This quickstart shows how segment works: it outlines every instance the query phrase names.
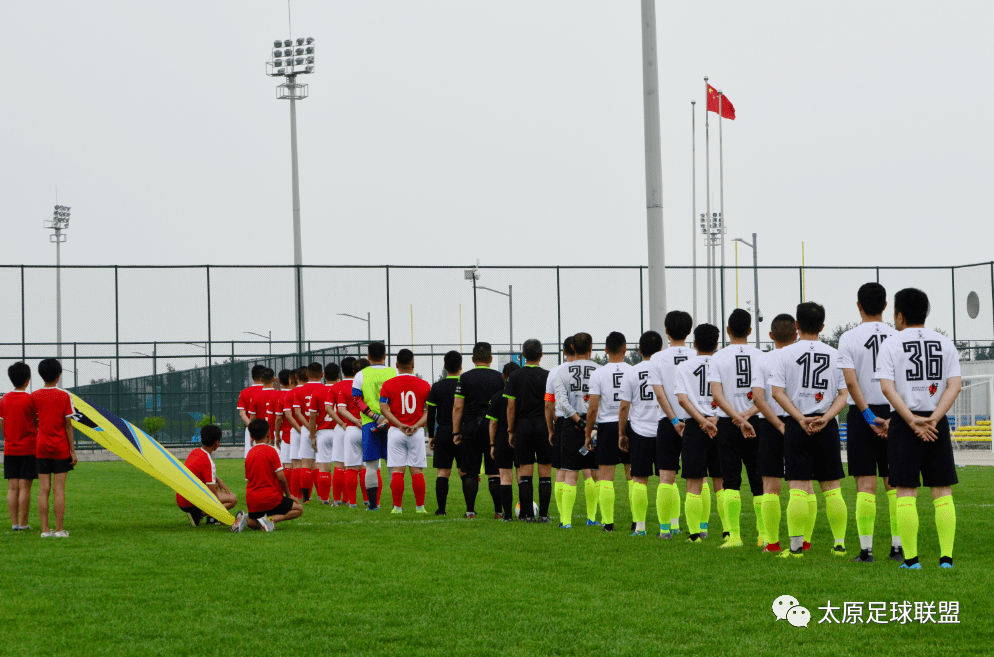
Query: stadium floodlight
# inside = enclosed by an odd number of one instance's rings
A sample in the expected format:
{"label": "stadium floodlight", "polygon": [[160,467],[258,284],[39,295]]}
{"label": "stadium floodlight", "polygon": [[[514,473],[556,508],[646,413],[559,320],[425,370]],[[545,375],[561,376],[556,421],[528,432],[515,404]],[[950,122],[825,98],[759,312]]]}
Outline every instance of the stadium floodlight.
{"label": "stadium floodlight", "polygon": [[304,58],[302,57],[297,57],[294,61],[295,65],[299,66],[304,64]]}
{"label": "stadium floodlight", "polygon": [[285,73],[285,68],[280,68],[276,70],[276,74],[279,75],[284,75]]}
{"label": "stadium floodlight", "polygon": [[305,45],[304,44],[305,40],[306,39],[302,37],[298,37],[296,40],[296,44],[299,46]]}
{"label": "stadium floodlight", "polygon": [[[56,291],[57,313],[57,358],[62,360],[62,332],[61,309],[61,244],[66,241],[66,236],[61,232],[68,229],[70,218],[70,207],[56,204],[50,219],[46,220],[43,225],[53,231],[50,235],[50,242],[56,243]],[[60,381],[59,387],[63,386]]]}
{"label": "stadium floodlight", "polygon": [[305,49],[306,54],[311,55],[315,54],[315,48],[312,46],[310,46]]}
{"label": "stadium floodlight", "polygon": [[280,40],[274,40],[274,47],[278,48],[282,46],[282,41]]}
{"label": "stadium floodlight", "polygon": [[315,38],[312,37],[308,37],[306,40],[306,44],[309,45],[314,43],[315,39]]}
{"label": "stadium floodlight", "polygon": [[292,46],[292,41],[288,39],[283,42],[284,47],[288,47]]}
{"label": "stadium floodlight", "polygon": [[307,65],[305,68],[305,73],[309,73],[307,74],[313,73],[314,65]]}
{"label": "stadium floodlight", "polygon": [[276,67],[278,67],[282,66],[283,63],[281,59],[274,59],[273,61],[273,65]]}
{"label": "stadium floodlight", "polygon": [[305,62],[307,64],[314,64],[315,59],[314,56],[310,56],[306,57]]}
{"label": "stadium floodlight", "polygon": [[295,56],[296,55],[300,56],[305,54],[304,49],[305,48],[296,48],[295,52]]}
{"label": "stadium floodlight", "polygon": [[290,57],[293,54],[291,49],[287,49],[283,51],[283,55],[286,57]]}

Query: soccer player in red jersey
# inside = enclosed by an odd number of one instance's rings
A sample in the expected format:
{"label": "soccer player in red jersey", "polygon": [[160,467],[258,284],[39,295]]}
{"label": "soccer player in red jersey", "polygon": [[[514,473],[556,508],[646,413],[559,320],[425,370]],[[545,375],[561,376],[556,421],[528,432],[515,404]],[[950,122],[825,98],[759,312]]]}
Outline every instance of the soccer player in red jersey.
{"label": "soccer player in red jersey", "polygon": [[332,486],[331,467],[333,459],[334,441],[334,429],[338,427],[340,421],[337,415],[335,403],[327,404],[334,385],[339,383],[340,369],[336,363],[329,363],[324,368],[326,384],[312,394],[308,412],[308,430],[316,447],[316,460],[317,472],[314,482],[321,503],[325,505],[331,504],[330,497]]}
{"label": "soccer player in red jersey", "polygon": [[275,389],[275,373],[271,368],[265,367],[261,376],[262,388],[253,395],[249,403],[249,413],[250,419],[261,419],[266,420],[270,427],[270,437],[275,436],[275,406],[281,392]]}
{"label": "soccer player in red jersey", "polygon": [[315,475],[316,437],[307,430],[310,405],[312,395],[323,388],[322,380],[324,369],[320,363],[312,362],[308,366],[298,369],[298,383],[304,378],[307,382],[297,388],[294,399],[294,415],[301,427],[298,445],[296,451],[291,444],[291,456],[295,470],[299,467],[298,485],[304,503],[309,502],[311,490]]}
{"label": "soccer player in red jersey", "polygon": [[286,416],[286,410],[292,411],[292,395],[296,385],[296,380],[294,372],[287,369],[282,369],[278,376],[281,388],[277,397],[274,408],[276,435],[280,437],[279,449],[285,474],[291,466],[290,450],[292,426]]}
{"label": "soccer player in red jersey", "polygon": [[16,362],[8,368],[8,374],[15,390],[4,395],[0,402],[0,430],[4,435],[4,475],[8,482],[7,500],[13,531],[23,531],[32,529],[27,525],[30,506],[31,483],[37,478],[36,459],[37,418],[33,398],[27,391],[31,375],[29,366],[23,362]]}
{"label": "soccer player in red jersey", "polygon": [[353,381],[353,369],[356,359],[352,357],[347,357],[342,360],[339,370],[342,380],[335,383],[332,387],[325,401],[325,405],[332,406],[338,419],[337,425],[332,428],[333,434],[332,460],[334,464],[334,469],[331,479],[331,484],[334,506],[345,504],[345,482],[346,478],[345,461],[345,446],[348,421],[339,414],[340,408],[340,399],[343,392],[351,397],[351,389]]}
{"label": "soccer player in red jersey", "polygon": [[423,472],[427,465],[424,427],[427,421],[426,404],[431,385],[414,374],[414,355],[411,350],[402,349],[397,353],[396,366],[398,375],[384,382],[380,392],[380,405],[382,413],[390,425],[387,438],[387,465],[392,474],[391,487],[394,507],[392,513],[401,514],[404,489],[404,468],[410,469],[416,502],[416,513],[422,514],[427,513],[424,508],[426,487]]}
{"label": "soccer player in red jersey", "polygon": [[242,390],[239,396],[237,404],[237,410],[242,421],[245,427],[245,457],[253,445],[247,428],[250,421],[248,410],[252,396],[262,388],[261,375],[266,366],[260,365],[255,365],[251,370],[252,385]]}
{"label": "soccer player in red jersey", "polygon": [[[45,383],[44,387],[32,393],[38,420],[38,430],[36,446],[36,463],[40,486],[38,505],[43,537],[67,538],[69,534],[63,527],[65,508],[65,487],[67,475],[77,462],[74,440],[74,432],[71,419],[75,412],[72,406],[70,395],[57,387],[63,368],[57,359],[43,359],[38,366],[39,374]],[[49,497],[54,488],[56,527],[54,532],[49,529]]]}
{"label": "soccer player in red jersey", "polygon": [[275,523],[302,517],[303,508],[299,499],[291,496],[277,449],[266,443],[269,432],[269,424],[258,418],[250,422],[249,429],[253,442],[253,447],[245,461],[246,494],[247,516],[241,513],[231,528],[232,532],[242,532],[247,527],[256,530],[261,529],[268,532],[275,531]]}
{"label": "soccer player in red jersey", "polygon": [[358,485],[359,472],[364,469],[362,446],[361,411],[351,389],[355,375],[370,363],[364,358],[352,359],[348,358],[342,361],[343,382],[342,387],[338,389],[337,412],[345,422],[343,463],[345,468],[343,499],[352,509],[357,507],[357,487],[361,489],[365,505],[368,506],[368,494],[365,487]]}
{"label": "soccer player in red jersey", "polygon": [[[237,503],[237,498],[230,489],[216,474],[216,467],[211,456],[219,447],[222,434],[220,427],[216,425],[209,425],[201,428],[201,440],[202,446],[192,450],[185,461],[185,466],[206,485],[226,509],[231,510]],[[200,509],[177,493],[176,497],[177,503],[181,511],[185,512],[194,527],[198,526],[205,515]],[[207,525],[214,525],[219,524],[217,520],[207,515]]]}

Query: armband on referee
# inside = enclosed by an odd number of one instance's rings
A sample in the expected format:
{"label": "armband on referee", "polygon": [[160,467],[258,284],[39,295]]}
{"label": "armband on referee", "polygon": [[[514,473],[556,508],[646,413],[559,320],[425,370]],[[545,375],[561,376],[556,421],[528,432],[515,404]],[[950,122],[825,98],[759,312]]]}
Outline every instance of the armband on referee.
{"label": "armband on referee", "polygon": [[674,427],[675,426],[682,422],[682,421],[678,416],[677,418],[671,419],[671,423]]}
{"label": "armband on referee", "polygon": [[862,411],[862,415],[868,424],[874,424],[877,418],[877,417],[869,407]]}

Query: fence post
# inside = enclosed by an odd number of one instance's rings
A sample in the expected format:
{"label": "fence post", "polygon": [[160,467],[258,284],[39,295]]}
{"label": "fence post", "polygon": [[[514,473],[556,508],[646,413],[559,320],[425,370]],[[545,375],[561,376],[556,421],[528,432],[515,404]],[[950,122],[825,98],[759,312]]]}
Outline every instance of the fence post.
{"label": "fence post", "polygon": [[644,325],[644,294],[643,285],[642,268],[640,265],[637,269],[639,280],[640,302],[639,306],[640,312],[640,334],[645,332]]}
{"label": "fence post", "polygon": [[[992,306],[992,310],[994,310],[994,261],[991,261],[990,265],[991,275],[991,288]],[[994,329],[994,312],[992,312],[992,329]],[[992,397],[990,401],[994,405],[994,397]],[[994,450],[994,440],[992,440],[992,450]],[[994,349],[994,342],[992,342],[992,349]]]}
{"label": "fence post", "polygon": [[800,303],[804,303],[804,286],[803,271],[803,267],[798,267],[799,277],[799,293]]}
{"label": "fence post", "polygon": [[212,372],[213,368],[212,357],[212,331],[211,308],[211,294],[210,265],[206,265],[206,277],[207,309],[207,331],[208,341],[206,350],[208,365],[207,371],[208,403],[209,417],[213,420],[213,381]]}
{"label": "fence post", "polygon": [[236,374],[235,341],[231,340],[231,354],[230,375],[232,396],[231,401],[235,401],[234,405],[230,403],[228,407],[232,414],[232,432],[231,432],[233,444],[238,444],[236,430],[237,423],[240,418],[234,410],[235,406],[237,406],[237,402],[239,390],[238,387],[239,383],[236,382]]}
{"label": "fence post", "polygon": [[878,267],[876,267],[876,281],[879,285],[880,279],[880,268]]}
{"label": "fence post", "polygon": [[556,289],[557,311],[557,339],[556,350],[558,363],[562,364],[562,357],[561,346],[562,342],[561,323],[561,310],[560,267],[556,266]]}
{"label": "fence post", "polygon": [[22,319],[21,323],[22,333],[22,361],[26,359],[26,331],[25,308],[25,270],[23,264],[20,268],[21,272],[21,313]]}
{"label": "fence post", "polygon": [[727,333],[723,330],[723,327],[726,315],[725,302],[725,267],[723,264],[720,268],[721,273],[720,278],[720,284],[721,302],[720,306],[721,310],[721,316],[718,320],[717,326],[718,326],[722,339],[722,347],[726,346]]}
{"label": "fence post", "polygon": [[952,303],[952,316],[953,338],[954,345],[956,342],[956,337],[957,333],[956,328],[956,313],[955,290],[955,267],[950,267],[951,279],[952,295],[951,299]]}
{"label": "fence post", "polygon": [[392,356],[391,345],[391,327],[390,304],[390,288],[389,265],[385,265],[386,285],[387,321],[387,364],[390,365]]}
{"label": "fence post", "polygon": [[115,413],[120,417],[120,335],[119,312],[119,269],[118,265],[114,265],[115,295],[115,363],[117,376],[114,381],[115,409]]}

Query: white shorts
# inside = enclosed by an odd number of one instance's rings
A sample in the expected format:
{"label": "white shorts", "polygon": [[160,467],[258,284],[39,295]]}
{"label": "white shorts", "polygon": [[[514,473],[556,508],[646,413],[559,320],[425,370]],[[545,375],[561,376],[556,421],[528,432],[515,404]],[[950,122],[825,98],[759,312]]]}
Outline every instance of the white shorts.
{"label": "white shorts", "polygon": [[334,441],[334,431],[330,429],[317,430],[317,448],[316,463],[332,463],[333,459]]}
{"label": "white shorts", "polygon": [[280,439],[279,443],[280,449],[280,453],[281,463],[286,464],[290,464],[292,461],[290,453],[291,449],[291,444],[284,442]]}
{"label": "white shorts", "polygon": [[299,454],[297,458],[302,459],[314,459],[316,455],[314,448],[311,443],[311,437],[309,431],[303,427],[300,433],[301,435],[299,445]]}
{"label": "white shorts", "polygon": [[253,446],[253,442],[249,432],[247,428],[245,430],[245,458],[247,458],[249,452]]}
{"label": "white shorts", "polygon": [[354,467],[363,465],[362,432],[360,428],[356,426],[350,426],[345,429],[343,444],[344,450],[344,465],[347,467]]}
{"label": "white shorts", "polygon": [[332,452],[332,463],[344,463],[345,459],[345,430],[340,426],[336,425],[332,431],[333,435]]}
{"label": "white shorts", "polygon": [[291,429],[290,455],[292,460],[298,460],[302,457],[299,456],[300,451],[301,435],[299,431],[295,429]]}
{"label": "white shorts", "polygon": [[422,468],[427,468],[427,461],[424,429],[419,429],[411,436],[407,436],[402,430],[395,427],[390,427],[387,436],[387,468],[411,467]]}

